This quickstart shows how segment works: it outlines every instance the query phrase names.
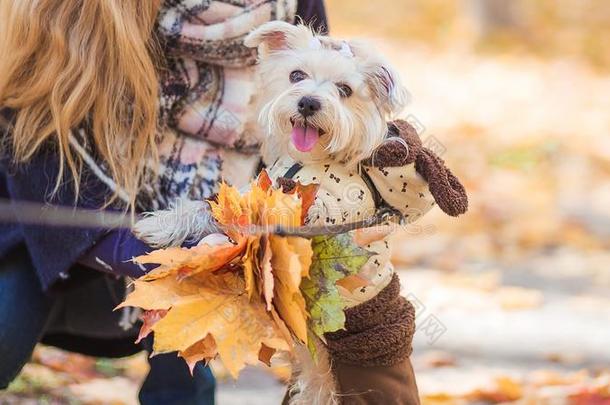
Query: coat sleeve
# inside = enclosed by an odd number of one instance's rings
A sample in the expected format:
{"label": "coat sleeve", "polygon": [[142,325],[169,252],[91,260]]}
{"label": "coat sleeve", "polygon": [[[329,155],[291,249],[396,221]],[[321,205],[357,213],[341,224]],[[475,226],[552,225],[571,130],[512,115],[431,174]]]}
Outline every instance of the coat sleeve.
{"label": "coat sleeve", "polygon": [[112,230],[101,238],[88,250],[79,258],[78,263],[95,270],[104,272],[115,275],[121,275],[136,278],[142,276],[154,266],[143,266],[133,262],[133,258],[144,255],[153,249],[145,243],[134,236],[130,229]]}
{"label": "coat sleeve", "polygon": [[400,211],[409,223],[418,219],[426,213],[436,204],[448,215],[455,216],[465,213],[468,206],[467,196],[464,188],[459,181],[445,165],[442,159],[423,146],[414,128],[405,121],[395,121],[389,124],[388,138],[378,149],[371,158],[363,163],[364,169],[382,198],[392,207]]}

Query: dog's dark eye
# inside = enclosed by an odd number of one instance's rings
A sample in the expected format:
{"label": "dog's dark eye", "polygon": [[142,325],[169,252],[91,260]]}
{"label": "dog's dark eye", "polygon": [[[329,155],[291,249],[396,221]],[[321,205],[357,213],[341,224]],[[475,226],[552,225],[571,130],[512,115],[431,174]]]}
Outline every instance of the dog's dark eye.
{"label": "dog's dark eye", "polygon": [[289,79],[291,83],[296,83],[301,81],[307,78],[308,77],[306,73],[300,70],[295,70],[290,73]]}
{"label": "dog's dark eye", "polygon": [[341,96],[342,97],[346,98],[351,96],[353,92],[352,88],[348,85],[344,83],[339,83],[338,82],[337,87]]}

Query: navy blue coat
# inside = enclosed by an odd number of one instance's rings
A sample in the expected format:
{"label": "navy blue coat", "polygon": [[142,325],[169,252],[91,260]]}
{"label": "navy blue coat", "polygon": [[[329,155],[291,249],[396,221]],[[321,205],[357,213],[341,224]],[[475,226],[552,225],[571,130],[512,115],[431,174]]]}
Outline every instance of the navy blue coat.
{"label": "navy blue coat", "polygon": [[[0,258],[17,245],[25,244],[43,289],[46,290],[59,280],[66,277],[69,269],[107,230],[103,229],[50,227],[38,225],[29,225],[18,223],[0,223]],[[34,156],[28,164],[16,166],[4,155],[0,160],[0,198],[11,201],[15,219],[19,218],[19,201],[26,201],[74,207],[74,188],[66,174],[64,183],[56,194],[51,196],[58,174],[58,155],[49,147]],[[110,195],[109,190],[100,180],[85,169],[83,173],[80,188],[81,192],[76,206],[89,209],[102,207],[106,197]],[[3,117],[6,121],[10,120],[8,111],[4,110]]]}

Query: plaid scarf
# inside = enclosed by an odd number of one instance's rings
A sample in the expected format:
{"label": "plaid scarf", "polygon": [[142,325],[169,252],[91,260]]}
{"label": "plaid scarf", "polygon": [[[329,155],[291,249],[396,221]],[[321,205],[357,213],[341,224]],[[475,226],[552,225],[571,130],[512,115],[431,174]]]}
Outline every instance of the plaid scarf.
{"label": "plaid scarf", "polygon": [[[157,166],[151,167],[137,200],[138,209],[144,211],[165,209],[178,198],[202,200],[214,194],[221,179],[239,178],[243,182],[247,182],[259,164],[258,151],[261,134],[257,133],[256,118],[251,103],[254,91],[254,66],[257,51],[243,46],[243,39],[251,30],[268,21],[275,20],[294,21],[297,5],[295,0],[166,0],[161,8],[157,22],[157,34],[162,44],[167,67],[160,73],[160,116],[163,124],[158,145],[160,159]],[[85,130],[77,132],[73,145],[94,173],[116,192],[116,187],[102,164],[97,163],[87,145]]]}
{"label": "plaid scarf", "polygon": [[220,146],[250,150],[258,148],[259,136],[247,125],[253,118],[250,103],[254,92],[253,67],[256,60],[256,50],[243,46],[243,39],[253,29],[268,21],[277,20],[294,21],[296,9],[296,0],[166,0],[158,18],[158,32],[165,46],[169,70],[162,84],[162,109],[169,126],[187,134]]}

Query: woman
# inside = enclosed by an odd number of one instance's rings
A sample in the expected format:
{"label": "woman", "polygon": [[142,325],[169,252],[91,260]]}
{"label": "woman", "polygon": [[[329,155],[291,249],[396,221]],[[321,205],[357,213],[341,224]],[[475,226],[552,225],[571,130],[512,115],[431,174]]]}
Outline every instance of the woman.
{"label": "woman", "polygon": [[[0,198],[11,200],[15,217],[19,220],[21,200],[129,213],[163,209],[179,199],[203,200],[213,194],[221,176],[239,185],[249,180],[258,166],[258,139],[249,103],[253,90],[251,75],[255,54],[240,43],[252,28],[272,19],[294,21],[299,17],[323,30],[326,21],[322,1],[276,1],[96,0],[78,1],[47,0],[0,0],[0,94],[2,147],[0,151]],[[96,356],[122,357],[148,347],[148,341],[134,346],[136,329],[127,322],[130,314],[111,312],[124,294],[123,276],[140,276],[144,270],[125,261],[150,249],[127,230],[52,228],[20,222],[0,224],[0,387],[5,389],[27,360],[38,341]],[[208,369],[200,365],[192,379],[182,361],[173,355],[159,355],[150,360],[151,370],[140,392],[141,403],[213,403],[214,381]]]}

